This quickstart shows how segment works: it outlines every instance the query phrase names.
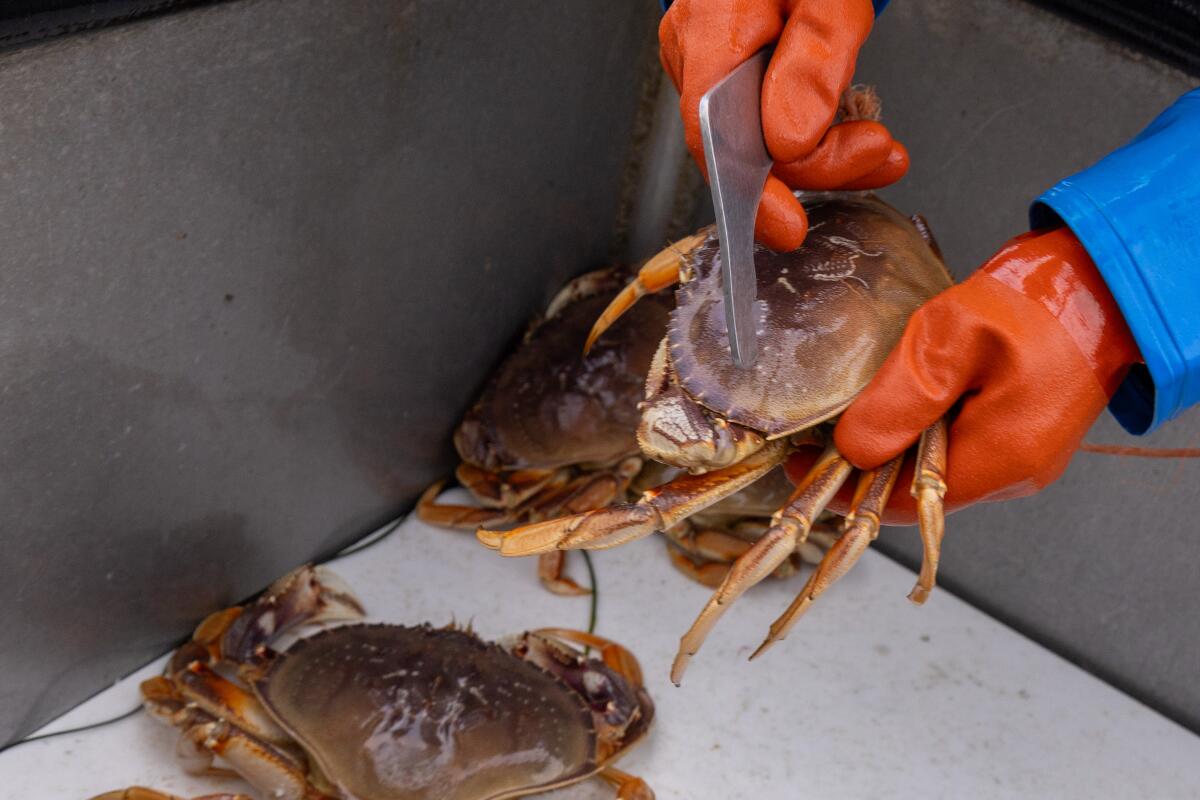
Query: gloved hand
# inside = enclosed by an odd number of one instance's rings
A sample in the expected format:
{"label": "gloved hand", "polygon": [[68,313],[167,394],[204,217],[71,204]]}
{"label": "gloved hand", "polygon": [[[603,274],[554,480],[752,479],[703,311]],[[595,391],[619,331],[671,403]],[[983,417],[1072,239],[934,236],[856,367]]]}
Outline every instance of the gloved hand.
{"label": "gloved hand", "polygon": [[[1132,364],[1142,357],[1111,294],[1087,253],[1068,228],[1033,232],[1013,239],[969,279],[930,300],[912,316],[901,339],[871,383],[842,415],[835,429],[835,445],[856,466],[867,469],[883,464],[914,444],[923,429],[951,411],[945,502],[948,512],[981,501],[1008,499],[1033,494],[1057,479]],[[906,488],[911,479],[911,462],[902,473],[882,521],[889,524],[912,524],[916,519],[914,503]],[[802,452],[787,465],[790,476],[801,477],[816,456]],[[844,512],[848,495],[829,507]]]}
{"label": "gloved hand", "polygon": [[908,169],[908,154],[883,125],[866,119],[833,124],[840,99],[852,80],[857,55],[874,22],[874,9],[870,0],[674,0],[659,28],[661,62],[681,94],[681,108],[687,145],[702,172],[706,172],[698,115],[700,97],[733,69],[761,49],[777,43],[764,79],[762,94],[762,122],[767,147],[776,164],[766,184],[756,220],[756,238],[776,251],[790,251],[802,244],[808,225],[804,210],[790,189],[870,189],[896,182]]}

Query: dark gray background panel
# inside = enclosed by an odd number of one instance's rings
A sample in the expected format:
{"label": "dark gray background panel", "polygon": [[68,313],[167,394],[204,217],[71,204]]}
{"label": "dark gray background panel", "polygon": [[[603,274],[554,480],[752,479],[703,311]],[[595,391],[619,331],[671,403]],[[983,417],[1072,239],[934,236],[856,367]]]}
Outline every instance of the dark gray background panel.
{"label": "dark gray background panel", "polygon": [[[1093,33],[1019,0],[896,0],[880,18],[859,62],[858,79],[876,85],[883,99],[885,120],[913,155],[910,175],[885,195],[900,208],[927,216],[956,277],[964,278],[1008,238],[1026,229],[1028,202],[1046,188],[1128,141],[1177,97],[1200,82],[1144,56],[1132,54]],[[1193,728],[1200,728],[1200,617],[1194,610],[1200,579],[1200,461],[1163,461],[1079,454],[1060,481],[1036,497],[966,510],[949,519],[941,568],[941,584]],[[1093,442],[1181,447],[1200,447],[1200,414],[1193,410],[1150,437],[1127,437],[1106,413],[1089,435]],[[914,530],[892,529],[881,535],[880,548],[910,564],[919,563],[919,545]]]}
{"label": "dark gray background panel", "polygon": [[[668,141],[649,135],[644,153],[659,154],[631,180],[626,170],[638,97],[656,97],[645,73],[657,3],[239,0],[0,55],[0,470],[0,633],[0,742],[33,727],[169,645],[204,613],[243,596],[298,561],[328,551],[401,509],[451,462],[448,433],[495,361],[564,278],[606,259],[614,243],[645,250],[686,204],[666,188],[683,155]],[[913,153],[913,172],[888,195],[899,207],[928,216],[959,279],[1025,226],[1026,205],[1040,190],[1125,141],[1196,81],[1018,0],[896,0],[882,17],[861,59],[860,78],[880,88],[888,122]],[[1036,498],[972,509],[951,517],[943,562],[942,584],[1192,727],[1200,727],[1200,622],[1190,608],[1200,572],[1194,513],[1200,464],[1080,455],[1061,481]],[[1200,447],[1200,418],[1193,412],[1140,444]],[[673,204],[673,210],[623,205],[627,230],[613,238],[623,185]],[[918,557],[915,531],[886,530],[880,547],[910,564]],[[1091,434],[1092,441],[1133,443],[1106,417]],[[669,120],[670,97],[659,95],[645,119]]]}
{"label": "dark gray background panel", "polygon": [[0,56],[0,361],[0,632],[0,742],[27,731],[169,646],[205,613],[239,599],[301,560],[328,551],[397,512],[452,464],[448,434],[497,358],[565,278],[607,259],[637,96],[631,89],[654,56],[645,50],[659,13],[654,3],[283,0],[240,0],[24,48]]}

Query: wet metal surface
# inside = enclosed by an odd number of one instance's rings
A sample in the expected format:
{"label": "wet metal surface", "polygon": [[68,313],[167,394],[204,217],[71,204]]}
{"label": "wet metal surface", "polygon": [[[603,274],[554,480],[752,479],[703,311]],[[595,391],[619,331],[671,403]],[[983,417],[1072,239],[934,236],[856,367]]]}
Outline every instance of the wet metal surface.
{"label": "wet metal surface", "polygon": [[[1200,739],[943,591],[920,609],[905,601],[914,573],[872,551],[820,600],[786,640],[753,664],[745,660],[768,626],[802,586],[803,576],[763,582],[739,599],[726,624],[718,626],[680,687],[671,686],[667,673],[681,632],[712,592],[671,568],[660,536],[593,553],[600,592],[597,634],[618,640],[637,656],[655,707],[655,722],[645,741],[618,762],[617,768],[644,778],[660,800],[863,800],[962,800],[1191,798],[1200,779]],[[587,624],[589,599],[554,597],[534,579],[526,560],[500,558],[467,535],[455,535],[411,519],[379,546],[330,564],[362,600],[372,618],[392,622],[470,620],[485,639],[540,626],[582,627]],[[176,733],[144,713],[102,729],[26,745],[0,755],[0,785],[18,798],[78,798],[135,783],[186,796],[246,790],[242,781],[184,774],[173,755]],[[54,725],[77,725],[133,706],[137,682],[128,679]],[[614,789],[595,779],[537,800],[613,800]],[[444,500],[461,503],[467,495],[456,490]]]}
{"label": "wet metal surface", "polygon": [[5,511],[0,541],[0,670],[0,741],[29,730],[170,645],[211,608],[237,600],[292,565],[331,549],[409,504],[423,486],[452,467],[451,430],[510,341],[569,275],[604,263],[610,241],[646,29],[657,21],[656,3],[511,3],[243,0],[34,46],[0,56],[0,241],[5,246],[0,295],[0,502]]}

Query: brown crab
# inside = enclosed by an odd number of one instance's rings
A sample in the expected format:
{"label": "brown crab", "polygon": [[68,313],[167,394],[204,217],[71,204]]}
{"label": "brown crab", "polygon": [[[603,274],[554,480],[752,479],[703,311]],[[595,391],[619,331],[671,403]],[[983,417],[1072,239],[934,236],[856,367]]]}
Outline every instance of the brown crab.
{"label": "brown crab", "polygon": [[[617,269],[604,269],[582,275],[565,286],[551,302],[543,318],[529,327],[520,346],[503,362],[455,432],[454,443],[462,461],[455,474],[458,481],[482,507],[437,504],[436,498],[443,484],[438,482],[425,491],[416,508],[421,519],[432,524],[469,530],[518,522],[531,522],[599,508],[625,498],[627,487],[644,465],[635,437],[642,380],[653,354],[653,340],[666,331],[669,307],[665,299],[641,305],[582,360],[578,354],[592,323],[624,283]],[[539,558],[538,574],[545,587],[558,594],[577,595],[588,591],[564,574],[564,551],[553,551]],[[641,333],[648,330],[652,338],[648,343]]]}
{"label": "brown crab", "polygon": [[[479,540],[505,555],[519,556],[565,549],[610,547],[668,528],[763,477],[799,446],[824,442],[821,458],[772,517],[773,524],[736,562],[682,641],[671,674],[676,683],[719,617],[739,595],[777,568],[809,535],[813,522],[854,470],[825,435],[828,427],[870,380],[900,336],[911,313],[952,282],[923,219],[907,217],[872,195],[821,193],[803,197],[812,224],[804,246],[788,254],[756,249],[759,360],[752,370],[738,370],[729,354],[720,281],[718,244],[711,230],[675,246],[678,258],[657,257],[599,318],[589,344],[640,297],[681,282],[669,328],[650,366],[638,438],[643,453],[691,472],[645,493],[635,502],[521,527],[504,534],[480,529]],[[850,569],[879,531],[879,516],[894,486],[902,458],[862,475],[838,537],[789,609],[775,622],[755,657],[784,635],[819,594]],[[941,421],[926,431],[918,446],[912,491],[917,500],[925,562],[910,599],[921,604],[933,587],[944,524],[946,426]]]}
{"label": "brown crab", "polygon": [[[597,317],[616,297],[626,281],[617,269],[603,269],[576,278],[558,293],[542,318],[529,328],[518,348],[496,370],[483,393],[456,430],[454,441],[462,461],[455,476],[482,507],[436,503],[442,482],[432,485],[416,506],[421,520],[441,526],[473,530],[584,512],[625,500],[630,486],[646,486],[663,475],[661,469],[639,474],[645,464],[636,436],[645,375],[650,366],[656,340],[666,333],[670,306],[666,298],[656,297],[640,304],[613,325],[583,359],[578,356]],[[786,498],[785,479],[781,471],[743,496],[731,498],[694,525],[680,524],[668,531],[669,552],[676,567],[695,579],[713,586],[733,562],[765,528],[776,499]],[[553,550],[539,557],[538,574],[545,587],[558,594],[575,595],[588,592],[564,573],[565,550]],[[664,262],[673,269],[677,256],[669,250],[642,268],[656,272]],[[796,571],[799,553],[775,573],[781,577]],[[800,551],[813,559],[812,544]]]}
{"label": "brown crab", "polygon": [[[653,800],[653,793],[642,780],[615,769],[612,763],[647,734],[654,707],[643,686],[635,656],[621,646],[584,632],[545,628],[490,645],[463,628],[359,623],[332,627],[294,642],[282,654],[273,648],[281,637],[304,625],[361,619],[363,608],[335,575],[325,568],[303,567],[278,580],[256,603],[215,613],[199,625],[191,641],[175,652],[164,675],[141,684],[145,706],[155,717],[183,731],[177,749],[187,769],[205,773],[218,755],[267,799],[278,800],[497,800],[534,794],[599,776],[615,787],[619,800]],[[171,800],[171,795],[138,787],[102,794],[92,800]],[[251,800],[243,795],[217,794],[195,800]],[[596,648],[601,658],[587,658],[575,645]]]}

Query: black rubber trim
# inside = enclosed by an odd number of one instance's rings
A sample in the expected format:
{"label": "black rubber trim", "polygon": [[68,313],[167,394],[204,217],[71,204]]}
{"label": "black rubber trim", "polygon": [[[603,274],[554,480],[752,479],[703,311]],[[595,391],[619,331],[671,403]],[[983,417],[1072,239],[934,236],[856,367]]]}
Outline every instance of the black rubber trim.
{"label": "black rubber trim", "polygon": [[1200,0],[1139,0],[1132,2],[1125,0],[1032,0],[1037,4],[1076,21],[1104,35],[1200,77]]}
{"label": "black rubber trim", "polygon": [[76,0],[0,0],[0,51],[70,34],[98,29],[172,11],[220,2],[226,0],[93,0],[87,3]]}

